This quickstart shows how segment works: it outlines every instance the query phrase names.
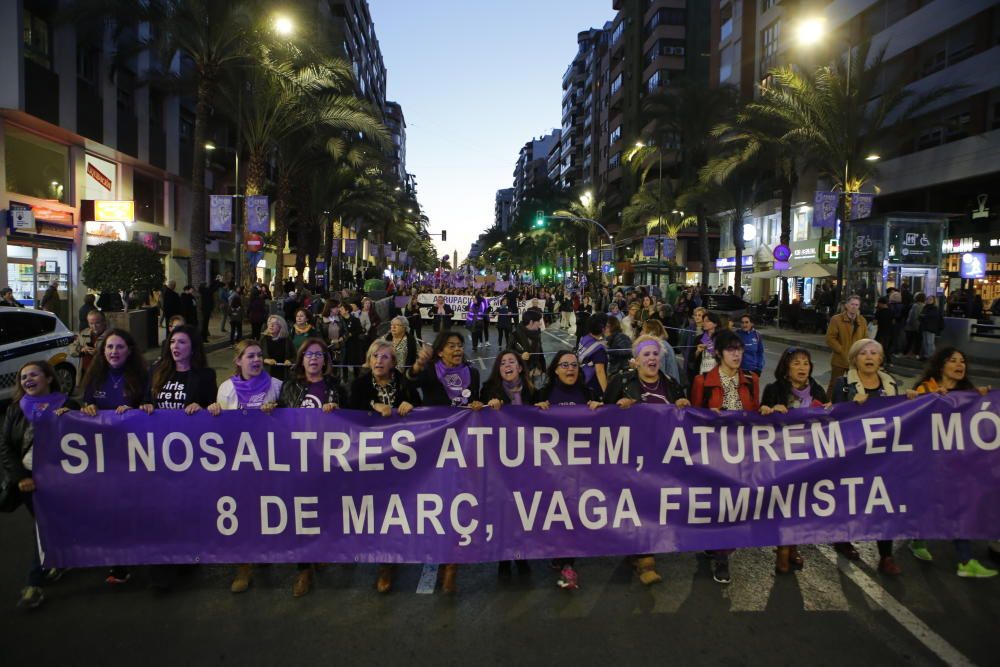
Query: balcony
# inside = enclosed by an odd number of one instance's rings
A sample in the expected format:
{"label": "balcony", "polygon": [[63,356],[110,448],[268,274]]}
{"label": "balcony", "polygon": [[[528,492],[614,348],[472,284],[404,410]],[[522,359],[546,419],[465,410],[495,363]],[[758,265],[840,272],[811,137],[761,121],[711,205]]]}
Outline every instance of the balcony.
{"label": "balcony", "polygon": [[686,31],[685,26],[679,25],[661,24],[654,29],[649,35],[645,41],[642,48],[642,53],[648,53],[655,45],[658,40],[663,39],[686,40]]}
{"label": "balcony", "polygon": [[103,101],[94,84],[88,81],[77,78],[77,130],[78,134],[103,144]]}
{"label": "balcony", "polygon": [[24,110],[30,114],[55,125],[59,125],[59,75],[30,59],[24,58],[24,81],[25,87]]}

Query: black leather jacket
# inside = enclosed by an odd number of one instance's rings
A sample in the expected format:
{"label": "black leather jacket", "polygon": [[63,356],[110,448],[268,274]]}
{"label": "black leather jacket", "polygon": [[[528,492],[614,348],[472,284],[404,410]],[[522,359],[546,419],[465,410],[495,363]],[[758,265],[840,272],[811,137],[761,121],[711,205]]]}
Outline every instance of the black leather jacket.
{"label": "black leather jacket", "polygon": [[[24,457],[33,446],[34,436],[34,427],[27,419],[17,402],[13,402],[8,406],[0,433],[0,463],[9,478],[15,482],[31,477],[32,473],[24,467],[22,461]],[[74,401],[68,399],[63,406],[72,409],[79,409],[79,405]]]}

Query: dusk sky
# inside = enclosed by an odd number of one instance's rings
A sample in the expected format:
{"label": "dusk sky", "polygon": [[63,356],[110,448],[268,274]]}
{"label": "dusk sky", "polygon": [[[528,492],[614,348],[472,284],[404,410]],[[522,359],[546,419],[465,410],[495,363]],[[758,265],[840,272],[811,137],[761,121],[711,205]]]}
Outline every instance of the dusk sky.
{"label": "dusk sky", "polygon": [[561,77],[577,52],[576,33],[603,24],[615,16],[610,0],[368,0],[387,71],[388,98],[401,103],[407,124],[407,170],[416,175],[419,199],[435,233],[447,229],[448,243],[436,243],[441,255],[457,252],[464,259],[472,242],[493,223],[495,190],[512,186],[512,173],[519,150],[528,140],[546,134],[561,124]]}

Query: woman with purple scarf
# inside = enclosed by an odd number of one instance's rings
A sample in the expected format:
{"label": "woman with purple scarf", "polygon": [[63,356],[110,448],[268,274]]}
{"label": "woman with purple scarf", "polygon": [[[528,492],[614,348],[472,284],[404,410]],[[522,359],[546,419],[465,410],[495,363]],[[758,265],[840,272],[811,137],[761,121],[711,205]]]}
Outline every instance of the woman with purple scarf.
{"label": "woman with purple scarf", "polygon": [[[460,332],[447,330],[438,335],[432,348],[424,347],[413,365],[407,372],[407,376],[421,392],[424,406],[446,406],[476,410],[482,409],[484,405],[480,400],[480,374],[464,360],[464,338]],[[442,591],[450,594],[456,592],[457,564],[443,564],[441,571]]]}
{"label": "woman with purple scarf", "polygon": [[[260,410],[267,414],[276,406],[281,390],[282,382],[264,372],[264,360],[262,348],[257,341],[246,339],[238,342],[235,349],[235,357],[234,361],[236,373],[219,386],[216,403],[208,408],[216,416],[220,410]],[[231,593],[242,593],[248,589],[252,578],[252,566],[247,563],[237,565],[237,571],[231,586]]]}
{"label": "woman with purple scarf", "polygon": [[[23,502],[29,513],[34,517],[32,494],[36,488],[32,475],[34,436],[34,427],[47,412],[59,415],[78,406],[61,392],[54,370],[48,362],[27,362],[16,374],[18,383],[11,404],[7,409],[0,434],[0,463],[9,482],[16,486],[7,491],[16,494],[16,501]],[[23,589],[17,606],[26,609],[36,608],[44,602],[42,587],[46,581],[46,572],[42,568],[37,539],[32,538],[32,557],[27,586]]]}
{"label": "woman with purple scarf", "polygon": [[[82,413],[89,416],[96,416],[99,410],[114,410],[118,415],[140,406],[148,380],[144,361],[137,349],[135,341],[129,332],[121,329],[110,329],[99,341],[94,359],[83,379],[84,391]],[[106,578],[107,584],[124,584],[131,578],[128,569],[121,566],[114,566]]]}

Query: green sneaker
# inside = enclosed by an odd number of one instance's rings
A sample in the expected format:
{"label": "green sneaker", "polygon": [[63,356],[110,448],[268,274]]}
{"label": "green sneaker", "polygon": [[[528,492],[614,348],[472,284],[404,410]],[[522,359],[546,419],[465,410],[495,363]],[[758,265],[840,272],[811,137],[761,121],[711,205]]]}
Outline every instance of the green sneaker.
{"label": "green sneaker", "polygon": [[987,568],[982,565],[975,559],[970,559],[966,564],[959,563],[957,571],[957,576],[965,578],[989,578],[997,575],[998,571]]}
{"label": "green sneaker", "polygon": [[926,542],[923,540],[911,540],[909,544],[909,548],[914,557],[919,560],[929,562],[933,561],[933,557],[931,553],[927,548]]}

